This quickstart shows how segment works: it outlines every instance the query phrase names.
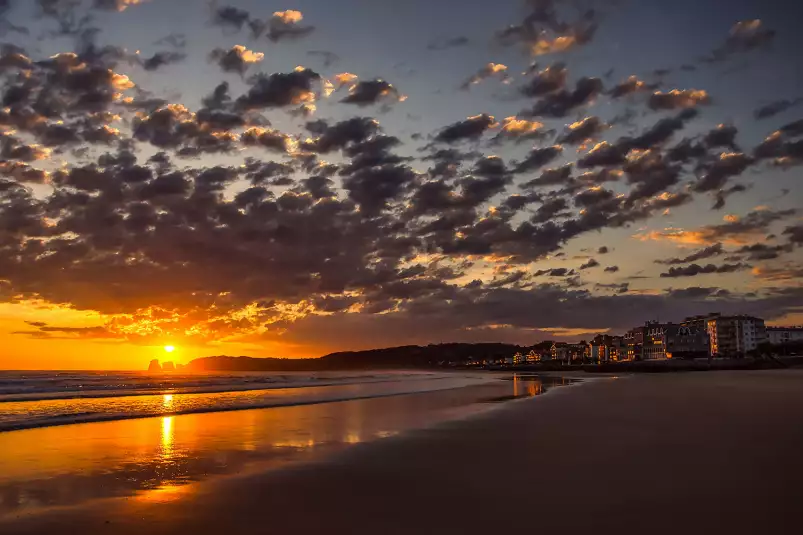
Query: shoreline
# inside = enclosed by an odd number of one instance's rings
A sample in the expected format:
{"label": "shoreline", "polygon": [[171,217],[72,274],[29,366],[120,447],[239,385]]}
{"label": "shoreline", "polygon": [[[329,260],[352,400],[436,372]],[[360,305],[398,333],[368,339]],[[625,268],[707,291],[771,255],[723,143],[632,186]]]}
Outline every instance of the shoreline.
{"label": "shoreline", "polygon": [[190,485],[177,492],[138,498],[107,500],[82,507],[0,520],[2,533],[187,533],[251,533],[259,527],[280,533],[492,533],[515,529],[541,529],[548,533],[796,533],[803,529],[803,518],[797,513],[803,492],[798,482],[803,478],[803,417],[788,409],[803,406],[803,370],[720,373],[710,377],[697,374],[645,375],[586,382],[580,387],[518,403],[507,403],[467,419],[449,421],[386,439],[356,445],[325,458],[272,471],[217,479]]}
{"label": "shoreline", "polygon": [[[111,412],[107,413],[89,412],[76,412],[39,419],[21,420],[17,424],[0,422],[0,433],[68,425],[120,421],[157,417],[279,408],[322,404],[336,402],[355,401],[411,394],[420,394],[493,383],[495,378],[486,374],[461,372],[442,372],[431,377],[414,378],[406,381],[401,379],[305,386],[289,388],[255,389],[246,390],[236,389],[212,392],[173,393],[167,392],[153,393],[146,395],[129,395],[105,396],[85,398],[81,401],[102,403],[118,400],[130,400],[134,404],[151,398],[159,400],[169,399],[171,406],[185,400],[209,399],[211,404],[218,396],[231,397],[252,394],[265,397],[257,401],[244,400],[238,404],[228,405],[213,404],[174,410],[162,410],[147,412]],[[64,402],[70,399],[43,399],[0,402],[0,409],[4,406],[16,408]],[[291,399],[281,399],[288,394]]]}

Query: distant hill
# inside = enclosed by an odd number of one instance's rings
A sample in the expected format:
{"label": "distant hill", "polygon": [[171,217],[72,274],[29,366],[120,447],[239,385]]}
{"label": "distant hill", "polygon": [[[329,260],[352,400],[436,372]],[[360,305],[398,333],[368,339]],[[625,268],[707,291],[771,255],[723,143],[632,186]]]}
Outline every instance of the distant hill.
{"label": "distant hill", "polygon": [[529,350],[529,347],[498,343],[481,343],[477,344],[457,343],[421,346],[405,346],[370,350],[332,353],[319,358],[294,359],[217,356],[194,359],[185,368],[192,371],[305,371],[402,368],[422,368],[466,362],[471,359],[485,359],[511,357],[517,352]]}

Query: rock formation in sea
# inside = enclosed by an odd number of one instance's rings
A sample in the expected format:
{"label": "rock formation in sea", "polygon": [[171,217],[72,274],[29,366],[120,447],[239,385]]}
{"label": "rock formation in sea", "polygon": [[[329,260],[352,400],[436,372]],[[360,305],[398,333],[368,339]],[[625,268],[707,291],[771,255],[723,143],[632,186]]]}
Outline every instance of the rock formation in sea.
{"label": "rock formation in sea", "polygon": [[150,363],[148,369],[149,372],[158,372],[162,371],[162,368],[160,364],[158,359],[152,359]]}
{"label": "rock formation in sea", "polygon": [[175,371],[175,367],[173,362],[171,361],[166,361],[162,366],[162,371],[166,372],[170,372]]}

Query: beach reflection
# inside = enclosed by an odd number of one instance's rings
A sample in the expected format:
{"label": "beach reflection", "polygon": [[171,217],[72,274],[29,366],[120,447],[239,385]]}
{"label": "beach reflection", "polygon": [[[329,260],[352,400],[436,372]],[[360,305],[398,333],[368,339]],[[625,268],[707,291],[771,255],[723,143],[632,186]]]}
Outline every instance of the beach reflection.
{"label": "beach reflection", "polygon": [[[310,405],[228,412],[183,415],[64,426],[0,433],[0,515],[11,514],[40,507],[74,505],[101,498],[132,495],[141,500],[160,501],[176,499],[196,488],[188,484],[215,476],[273,467],[305,460],[362,442],[393,436],[405,430],[433,425],[446,420],[470,415],[492,407],[486,402],[540,394],[557,382],[553,379],[516,375],[512,381],[499,380],[491,384],[426,393]],[[167,407],[179,394],[163,396],[162,403]]]}
{"label": "beach reflection", "polygon": [[168,461],[171,459],[173,450],[173,417],[162,417],[162,438],[161,442],[162,446],[161,451],[161,456],[163,461]]}

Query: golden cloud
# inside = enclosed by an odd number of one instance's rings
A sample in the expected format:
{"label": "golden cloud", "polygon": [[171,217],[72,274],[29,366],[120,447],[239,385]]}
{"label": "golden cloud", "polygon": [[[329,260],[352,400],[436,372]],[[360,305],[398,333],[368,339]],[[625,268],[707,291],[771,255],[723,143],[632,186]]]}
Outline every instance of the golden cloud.
{"label": "golden cloud", "polygon": [[287,10],[285,11],[278,11],[273,13],[273,17],[287,24],[292,24],[297,23],[303,20],[303,15],[300,11],[294,10]]}
{"label": "golden cloud", "polygon": [[562,52],[571,48],[577,44],[577,40],[575,36],[569,35],[571,36],[560,36],[553,39],[552,40],[544,38],[538,39],[535,43],[531,45],[531,52],[533,56],[545,55],[546,54]]}
{"label": "golden cloud", "polygon": [[264,53],[256,52],[249,50],[245,46],[241,45],[235,45],[233,48],[240,57],[245,63],[256,63],[262,61],[264,57]]}
{"label": "golden cloud", "polygon": [[536,121],[529,121],[525,119],[521,119],[511,116],[504,119],[502,123],[502,131],[512,135],[521,135],[535,132],[544,127],[544,124]]}

